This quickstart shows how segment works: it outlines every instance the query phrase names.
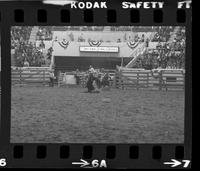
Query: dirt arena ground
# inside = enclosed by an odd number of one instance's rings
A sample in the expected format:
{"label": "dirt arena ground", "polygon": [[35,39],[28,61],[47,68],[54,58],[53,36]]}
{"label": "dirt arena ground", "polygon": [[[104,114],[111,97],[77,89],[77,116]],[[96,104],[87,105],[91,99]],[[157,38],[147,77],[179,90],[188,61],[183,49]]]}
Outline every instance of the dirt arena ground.
{"label": "dirt arena ground", "polygon": [[169,92],[164,91],[136,90],[125,90],[113,89],[99,93],[83,93],[87,89],[79,88],[64,88],[32,87],[12,87],[11,140],[12,143],[183,143],[184,139],[184,92],[177,92],[173,91]]}

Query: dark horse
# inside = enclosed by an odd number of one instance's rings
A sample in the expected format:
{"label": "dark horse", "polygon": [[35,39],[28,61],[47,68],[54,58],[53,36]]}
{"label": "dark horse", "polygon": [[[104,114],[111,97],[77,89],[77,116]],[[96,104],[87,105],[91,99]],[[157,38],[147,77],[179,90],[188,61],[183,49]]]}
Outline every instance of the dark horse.
{"label": "dark horse", "polygon": [[94,80],[96,84],[99,89],[102,87],[109,86],[109,78],[108,74],[104,74],[106,75],[102,78],[102,80],[101,82],[100,77],[95,77],[91,72],[88,77],[88,78],[86,86],[88,88],[88,92],[91,92],[96,89],[94,88],[93,84]]}
{"label": "dark horse", "polygon": [[93,85],[93,80],[94,82],[95,78],[91,72],[88,77],[88,78],[86,85],[87,89],[88,87],[88,92],[91,92],[95,89]]}

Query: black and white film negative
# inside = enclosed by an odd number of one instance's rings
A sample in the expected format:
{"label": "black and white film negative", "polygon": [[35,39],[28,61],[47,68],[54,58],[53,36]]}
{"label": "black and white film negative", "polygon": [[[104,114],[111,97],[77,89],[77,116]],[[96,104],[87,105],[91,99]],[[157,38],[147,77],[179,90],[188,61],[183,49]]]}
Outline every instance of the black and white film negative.
{"label": "black and white film negative", "polygon": [[40,1],[0,1],[0,53],[1,61],[0,65],[1,95],[0,134],[0,168],[73,168],[156,169],[160,168],[166,169],[173,168],[182,169],[191,168],[192,140],[192,38],[191,30],[192,18],[192,1],[169,0],[153,1],[146,0],[136,1],[94,1],[64,0],[60,1],[46,0]]}

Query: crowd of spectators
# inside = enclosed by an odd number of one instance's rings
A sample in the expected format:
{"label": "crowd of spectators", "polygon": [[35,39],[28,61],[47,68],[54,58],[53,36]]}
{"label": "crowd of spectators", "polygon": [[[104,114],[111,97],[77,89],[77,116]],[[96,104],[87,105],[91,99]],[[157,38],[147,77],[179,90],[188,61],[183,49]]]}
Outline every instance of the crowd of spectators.
{"label": "crowd of spectators", "polygon": [[16,27],[12,27],[11,30],[11,48],[13,49],[17,47],[15,46],[17,46],[22,43],[22,42],[27,43],[28,39],[29,39],[32,28],[33,27],[24,26],[26,27],[20,26],[14,26]]}
{"label": "crowd of spectators", "polygon": [[36,40],[52,40],[53,35],[52,31],[52,27],[50,26],[40,26],[36,36]]}
{"label": "crowd of spectators", "polygon": [[135,67],[149,69],[159,68],[163,68],[176,69],[185,68],[185,32],[183,28],[179,28],[173,41],[174,42],[159,42],[156,48],[157,49],[149,49],[143,54],[141,58],[138,58],[135,64]]}
{"label": "crowd of spectators", "polygon": [[11,32],[11,46],[13,54],[12,53],[15,63],[15,65],[19,67],[28,66],[42,66],[45,62],[44,57],[42,51],[42,47],[36,47],[36,44],[29,42],[30,35],[31,33],[32,27],[28,27],[19,26],[15,27],[12,27]]}
{"label": "crowd of spectators", "polygon": [[159,26],[161,27],[156,27],[155,30],[156,30],[156,34],[154,36],[152,40],[152,42],[164,42],[168,41],[171,35],[170,33],[174,30],[174,27],[170,26]]}

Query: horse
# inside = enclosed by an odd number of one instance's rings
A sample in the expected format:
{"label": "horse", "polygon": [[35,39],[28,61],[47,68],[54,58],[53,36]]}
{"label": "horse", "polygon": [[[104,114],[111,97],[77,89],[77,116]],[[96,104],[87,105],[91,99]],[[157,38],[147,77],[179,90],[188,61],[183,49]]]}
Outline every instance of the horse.
{"label": "horse", "polygon": [[88,87],[88,92],[91,92],[95,90],[96,89],[105,88],[103,87],[109,86],[109,76],[107,72],[102,78],[101,74],[90,73],[88,76],[87,82],[86,85],[87,89]]}
{"label": "horse", "polygon": [[91,72],[88,76],[88,77],[87,81],[86,86],[88,90],[88,92],[91,92],[95,89],[93,85],[93,82],[95,79],[92,73]]}

